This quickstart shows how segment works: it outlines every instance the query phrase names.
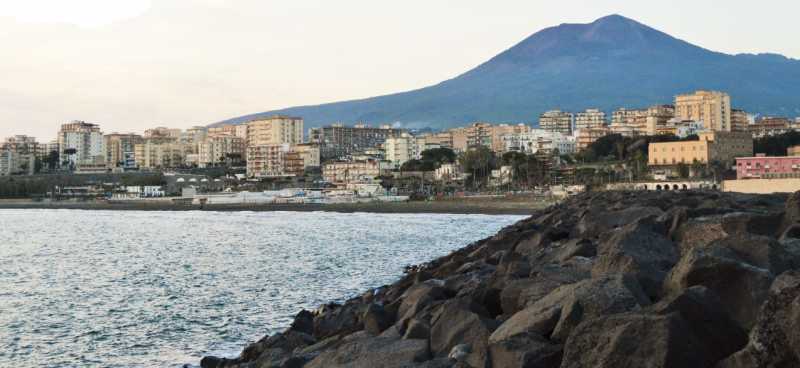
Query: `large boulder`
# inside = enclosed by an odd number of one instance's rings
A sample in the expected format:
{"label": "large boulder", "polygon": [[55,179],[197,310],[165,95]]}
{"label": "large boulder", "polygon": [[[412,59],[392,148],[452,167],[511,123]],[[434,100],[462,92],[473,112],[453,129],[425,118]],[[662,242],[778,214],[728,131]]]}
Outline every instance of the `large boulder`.
{"label": "large boulder", "polygon": [[693,286],[701,285],[713,291],[720,299],[727,313],[743,327],[748,330],[754,325],[761,304],[766,300],[769,287],[774,277],[769,270],[757,267],[745,262],[740,258],[730,248],[719,246],[694,249],[682,258],[670,273],[665,281],[665,294],[678,294]]}
{"label": "large boulder", "polygon": [[757,323],[750,336],[750,340],[746,348],[730,357],[719,364],[717,368],[800,367],[800,272],[792,271],[778,277],[772,287],[769,298],[763,306]]}
{"label": "large boulder", "polygon": [[650,368],[693,367],[706,367],[703,352],[698,349],[700,342],[692,334],[688,323],[677,313],[662,315],[651,315],[635,313],[628,313],[592,319],[580,324],[566,342],[561,368],[612,368],[627,367]]}
{"label": "large boulder", "polygon": [[659,297],[665,277],[679,259],[679,254],[672,242],[663,234],[663,230],[650,221],[645,220],[627,225],[616,231],[598,247],[598,257],[592,269],[592,276],[599,276],[619,273],[629,274],[637,279],[648,296],[654,300]]}
{"label": "large boulder", "polygon": [[560,367],[562,351],[562,346],[550,342],[546,339],[538,335],[532,334],[520,334],[504,340],[491,343],[489,350],[491,362],[491,367],[497,368],[508,367],[541,368],[555,368]]}
{"label": "large boulder", "polygon": [[747,344],[747,333],[726,313],[721,301],[712,291],[702,286],[693,286],[676,295],[667,298],[645,310],[646,312],[664,315],[678,312],[688,323],[690,331],[696,338],[699,344],[696,349],[703,352],[704,362],[703,366],[710,366],[739,350]]}
{"label": "large boulder", "polygon": [[446,299],[448,296],[447,290],[443,287],[443,283],[438,283],[437,280],[429,280],[422,283],[416,284],[410,287],[401,297],[402,301],[398,310],[398,320],[404,322],[413,317],[427,306],[436,301]]}
{"label": "large boulder", "polygon": [[553,341],[563,341],[567,338],[574,327],[578,325],[581,321],[601,316],[638,310],[651,303],[635,279],[626,275],[608,275],[597,278],[559,287],[543,298],[509,318],[492,334],[491,341],[495,342],[505,340],[518,334],[525,333],[532,333],[550,337]]}
{"label": "large boulder", "polygon": [[664,211],[657,207],[646,207],[634,206],[632,207],[616,210],[608,210],[608,208],[595,207],[590,210],[581,218],[574,231],[574,235],[589,239],[594,238],[604,233],[638,221],[650,217],[657,218],[663,215]]}
{"label": "large boulder", "polygon": [[318,339],[324,339],[332,336],[352,333],[363,329],[363,325],[361,321],[361,317],[363,313],[364,306],[356,301],[349,301],[343,305],[332,303],[324,306],[318,310],[314,318],[313,336]]}
{"label": "large boulder", "polygon": [[396,339],[380,337],[372,337],[349,342],[340,346],[336,349],[323,352],[303,367],[308,368],[372,368],[376,367],[395,368],[402,368],[411,367],[418,363],[431,359],[427,341],[419,339]]}
{"label": "large boulder", "polygon": [[441,357],[449,355],[452,349],[459,345],[467,345],[471,348],[466,361],[469,365],[475,368],[487,367],[488,361],[488,341],[489,337],[498,325],[497,321],[483,317],[474,311],[467,301],[455,299],[447,302],[440,306],[433,320],[430,335],[430,345],[432,353],[436,356]]}

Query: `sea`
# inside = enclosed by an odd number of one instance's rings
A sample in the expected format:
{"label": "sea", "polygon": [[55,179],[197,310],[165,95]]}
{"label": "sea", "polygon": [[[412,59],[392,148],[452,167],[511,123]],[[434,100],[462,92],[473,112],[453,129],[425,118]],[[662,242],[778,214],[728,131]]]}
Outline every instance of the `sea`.
{"label": "sea", "polygon": [[235,357],[249,343],[286,328],[300,309],[312,309],[332,301],[340,302],[400,279],[406,266],[423,263],[484,238],[523,218],[518,216],[431,214],[393,214],[306,212],[203,212],[96,211],[33,209],[0,210],[0,367],[196,367],[203,356]]}

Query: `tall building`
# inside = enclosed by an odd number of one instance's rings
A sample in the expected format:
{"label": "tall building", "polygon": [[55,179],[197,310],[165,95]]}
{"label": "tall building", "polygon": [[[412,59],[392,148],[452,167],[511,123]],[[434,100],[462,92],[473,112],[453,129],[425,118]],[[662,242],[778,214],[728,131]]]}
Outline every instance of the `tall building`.
{"label": "tall building", "polygon": [[303,143],[304,139],[303,132],[303,118],[284,116],[275,116],[267,118],[251,121],[247,123],[247,146],[285,144],[298,144]]}
{"label": "tall building", "polygon": [[386,139],[384,146],[386,160],[391,162],[395,168],[400,168],[406,161],[421,159],[422,154],[425,150],[438,148],[440,147],[436,142],[428,144],[427,137],[416,137],[404,132],[401,136]]}
{"label": "tall building", "polygon": [[749,131],[750,119],[748,115],[744,110],[736,109],[731,109],[731,131],[740,132],[745,132]]}
{"label": "tall building", "polygon": [[143,138],[139,135],[130,133],[130,134],[113,133],[104,136],[104,144],[106,152],[105,157],[108,168],[116,168],[131,169],[136,167],[135,149],[136,145],[143,142]]}
{"label": "tall building", "polygon": [[247,176],[257,178],[287,176],[286,169],[287,159],[291,152],[291,145],[287,143],[282,144],[270,144],[252,145],[248,146]]}
{"label": "tall building", "polygon": [[91,124],[80,121],[74,121],[62,125],[57,135],[58,145],[59,143],[62,164],[65,163],[73,167],[81,165],[89,166],[92,165],[105,165],[105,151],[103,134],[97,124]]}
{"label": "tall building", "polygon": [[542,129],[553,132],[557,132],[566,135],[571,135],[573,131],[573,114],[567,112],[563,112],[559,110],[552,110],[546,112],[539,117],[539,128]]}
{"label": "tall building", "polygon": [[667,125],[668,121],[675,117],[675,108],[671,105],[656,105],[643,109],[628,109],[622,108],[617,110],[612,113],[612,121],[610,128],[612,133],[620,134],[626,136],[639,136],[643,135],[648,136],[657,135],[660,128]]}
{"label": "tall building", "polygon": [[588,109],[583,112],[577,113],[575,116],[575,129],[578,130],[583,129],[587,129],[602,128],[607,126],[606,118],[606,114],[598,109]]}
{"label": "tall building", "polygon": [[184,166],[186,162],[187,156],[191,154],[191,147],[186,144],[178,142],[176,138],[152,138],[146,139],[135,145],[135,158],[136,166],[142,169],[160,169],[175,168]]}
{"label": "tall building", "polygon": [[4,142],[0,143],[0,151],[11,151],[20,154],[39,154],[41,146],[34,137],[23,135],[16,135],[11,137],[6,138]]}
{"label": "tall building", "polygon": [[387,124],[380,127],[373,127],[363,124],[357,124],[351,127],[345,126],[342,124],[332,124],[332,125],[310,129],[310,142],[319,145],[323,161],[331,159],[340,158],[370,148],[378,147],[383,144],[387,138],[400,136],[403,130],[393,128]]}
{"label": "tall building", "polygon": [[232,135],[214,135],[207,137],[197,144],[198,166],[202,168],[210,166],[214,166],[237,158],[241,160],[245,160],[245,152],[246,150],[245,139]]}
{"label": "tall building", "polygon": [[719,131],[731,131],[731,100],[728,94],[722,92],[701,90],[691,94],[679,95],[675,97],[675,117],[684,120],[690,120],[703,122],[705,128],[710,130]]}
{"label": "tall building", "polygon": [[452,137],[452,149],[457,152],[463,152],[473,147],[483,146],[491,149],[493,146],[494,126],[492,124],[480,122],[477,122],[465,127],[450,129],[449,131]]}

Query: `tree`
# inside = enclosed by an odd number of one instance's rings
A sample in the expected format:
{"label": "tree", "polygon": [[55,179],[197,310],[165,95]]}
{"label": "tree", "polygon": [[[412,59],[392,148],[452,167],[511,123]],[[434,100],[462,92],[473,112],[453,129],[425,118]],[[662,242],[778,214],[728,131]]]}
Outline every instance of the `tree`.
{"label": "tree", "polygon": [[405,172],[416,171],[433,171],[437,168],[434,162],[430,161],[416,160],[409,160],[404,163],[401,166],[400,170]]}
{"label": "tree", "polygon": [[460,155],[459,160],[460,163],[465,172],[473,174],[470,179],[475,187],[482,185],[485,180],[490,174],[496,163],[496,158],[494,154],[489,148],[482,146],[477,146],[469,149]]}
{"label": "tree", "polygon": [[453,163],[456,161],[457,157],[456,153],[452,150],[448,148],[442,147],[443,148],[438,148],[426,150],[421,153],[421,160],[424,161],[435,163],[437,168],[441,166],[442,164]]}

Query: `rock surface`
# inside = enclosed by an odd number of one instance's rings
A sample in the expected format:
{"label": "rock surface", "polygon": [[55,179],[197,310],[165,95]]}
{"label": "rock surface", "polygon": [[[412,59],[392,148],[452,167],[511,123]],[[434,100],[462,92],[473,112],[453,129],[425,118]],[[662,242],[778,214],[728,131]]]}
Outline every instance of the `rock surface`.
{"label": "rock surface", "polygon": [[795,367],[800,365],[800,195],[749,195],[708,192],[606,192],[581,194],[506,228],[495,235],[423,265],[413,267],[398,281],[339,304],[327,304],[314,311],[300,311],[289,329],[249,345],[236,359],[205,357],[200,366],[249,368],[278,367],[516,368],[649,367],[716,367],[720,368]]}

